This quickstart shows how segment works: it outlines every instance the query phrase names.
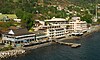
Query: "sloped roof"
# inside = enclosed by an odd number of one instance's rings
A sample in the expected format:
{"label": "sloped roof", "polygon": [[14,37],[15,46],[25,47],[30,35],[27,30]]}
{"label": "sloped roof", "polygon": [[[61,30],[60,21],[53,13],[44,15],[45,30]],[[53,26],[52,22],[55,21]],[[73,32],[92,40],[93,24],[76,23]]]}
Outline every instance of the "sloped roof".
{"label": "sloped roof", "polygon": [[19,28],[14,26],[11,26],[7,29],[13,30],[11,29],[15,30],[13,29],[19,29]]}
{"label": "sloped roof", "polygon": [[17,36],[22,35],[31,34],[31,32],[30,34],[26,28],[22,28],[18,29],[13,29],[11,30],[15,33],[11,35]]}

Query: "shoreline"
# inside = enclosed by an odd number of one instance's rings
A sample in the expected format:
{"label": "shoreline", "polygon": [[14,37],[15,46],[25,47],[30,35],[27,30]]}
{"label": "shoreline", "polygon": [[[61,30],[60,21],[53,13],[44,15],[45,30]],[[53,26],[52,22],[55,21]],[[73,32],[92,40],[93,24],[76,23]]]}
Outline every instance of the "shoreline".
{"label": "shoreline", "polygon": [[[18,49],[20,50],[14,49],[18,51],[16,52],[19,52],[19,50],[25,51],[23,53],[19,53],[14,52],[17,54],[13,55],[9,53],[6,57],[3,58],[7,58],[12,57],[15,56],[13,57],[20,55],[24,54],[24,53],[28,53],[30,51],[28,50],[33,50],[39,48],[47,46],[54,44],[54,42],[46,42],[46,43],[35,45],[27,47],[24,47],[20,49]],[[99,31],[100,31],[100,25],[98,26],[94,26],[83,35],[81,36],[76,37],[78,36],[70,36],[72,37],[67,36],[66,38],[58,39],[58,41],[71,40],[76,39],[80,39],[81,37],[85,37],[89,36],[93,33]],[[7,51],[2,51],[6,53],[4,54],[7,54]],[[10,50],[8,51],[12,51],[14,50]],[[1,50],[0,54],[2,52]],[[10,54],[10,55],[9,56],[9,54]],[[11,55],[12,55],[13,56],[11,56]]]}
{"label": "shoreline", "polygon": [[23,47],[22,49],[24,49],[26,51],[35,49],[43,47],[48,46],[53,44],[53,42],[47,42],[45,43],[36,45],[27,47]]}
{"label": "shoreline", "polygon": [[2,51],[0,51],[0,59],[3,59],[11,57],[16,57],[16,56],[24,54],[26,51],[21,49],[14,49],[14,50]]}
{"label": "shoreline", "polygon": [[[87,31],[84,35],[80,36],[72,36],[70,37],[68,36],[64,38],[60,39],[57,40],[60,41],[67,40],[80,39],[82,37],[86,37],[91,35],[92,33],[100,31],[100,25],[98,26],[92,26],[91,30],[90,28],[91,31]],[[26,50],[31,50],[39,48],[46,46],[48,46],[54,44],[54,42],[48,42],[41,44],[32,46],[26,47],[23,48]],[[95,28],[94,29],[94,27],[95,27]]]}
{"label": "shoreline", "polygon": [[91,35],[92,33],[100,31],[100,25],[96,25],[98,26],[92,26],[90,30],[86,31],[88,32],[83,35],[85,37]]}

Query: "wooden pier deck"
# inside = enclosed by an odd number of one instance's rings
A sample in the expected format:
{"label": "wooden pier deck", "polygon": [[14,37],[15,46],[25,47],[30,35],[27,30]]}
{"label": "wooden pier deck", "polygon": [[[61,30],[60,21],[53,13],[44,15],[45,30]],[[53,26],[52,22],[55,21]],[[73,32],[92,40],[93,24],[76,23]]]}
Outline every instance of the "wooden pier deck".
{"label": "wooden pier deck", "polygon": [[76,43],[72,43],[64,42],[54,41],[57,43],[62,45],[66,45],[72,47],[72,48],[76,48],[81,46],[81,44]]}

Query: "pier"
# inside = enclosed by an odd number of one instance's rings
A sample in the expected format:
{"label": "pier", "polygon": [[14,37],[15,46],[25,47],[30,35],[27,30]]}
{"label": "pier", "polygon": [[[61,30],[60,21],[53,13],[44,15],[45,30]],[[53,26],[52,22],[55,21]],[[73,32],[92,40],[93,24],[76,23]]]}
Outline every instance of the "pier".
{"label": "pier", "polygon": [[76,48],[81,46],[81,44],[75,43],[70,43],[66,42],[54,41],[55,42],[62,45],[66,45],[72,47],[72,48]]}

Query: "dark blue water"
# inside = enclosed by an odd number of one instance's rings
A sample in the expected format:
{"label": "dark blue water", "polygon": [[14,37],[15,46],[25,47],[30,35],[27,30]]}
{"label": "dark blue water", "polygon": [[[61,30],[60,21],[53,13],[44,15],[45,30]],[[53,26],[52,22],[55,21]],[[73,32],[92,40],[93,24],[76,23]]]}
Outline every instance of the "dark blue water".
{"label": "dark blue water", "polygon": [[55,44],[48,46],[40,48],[33,50],[29,53],[23,56],[21,56],[14,58],[6,59],[9,60],[100,60],[100,32],[96,32],[94,33],[90,36],[86,37],[82,37],[82,38],[78,40],[73,40],[75,41],[72,40],[67,42],[75,42],[83,44],[82,45],[80,48],[73,48],[63,45]]}

